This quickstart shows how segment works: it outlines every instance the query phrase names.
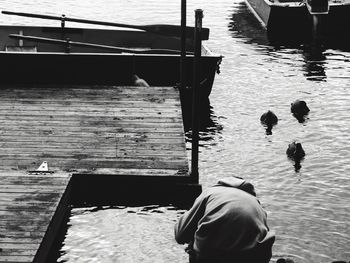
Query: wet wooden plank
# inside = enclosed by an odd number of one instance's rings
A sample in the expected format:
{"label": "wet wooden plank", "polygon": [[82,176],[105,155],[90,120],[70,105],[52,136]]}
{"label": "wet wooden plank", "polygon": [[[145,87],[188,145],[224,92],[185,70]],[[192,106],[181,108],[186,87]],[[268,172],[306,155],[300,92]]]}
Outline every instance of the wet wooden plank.
{"label": "wet wooden plank", "polygon": [[0,85],[0,120],[2,124],[0,131],[0,146],[2,150],[0,154],[0,170],[24,170],[33,169],[43,161],[48,161],[51,168],[55,170],[92,172],[97,169],[103,169],[109,174],[115,169],[123,168],[179,170],[186,169],[188,165],[186,152],[180,100],[178,90],[172,87],[128,87],[93,85]]}
{"label": "wet wooden plank", "polygon": [[0,262],[34,262],[36,257],[46,258],[47,252],[43,251],[43,243],[47,243],[45,249],[51,246],[55,237],[57,229],[68,209],[68,197],[70,188],[67,193],[67,187],[69,187],[70,175],[61,173],[60,176],[44,175],[32,175],[22,172],[0,172]]}
{"label": "wet wooden plank", "polygon": [[[143,169],[155,167],[161,168],[163,169],[180,170],[186,169],[187,165],[187,160],[185,157],[175,158],[170,156],[159,158],[152,156],[149,158],[109,158],[111,159],[106,158],[102,159],[97,157],[95,158],[85,158],[85,156],[73,156],[69,158],[65,158],[61,156],[52,156],[37,154],[38,158],[47,160],[50,163],[54,164],[54,167],[60,167],[63,171],[77,173],[81,172],[85,173],[87,172],[93,174],[96,169],[105,169],[105,170],[117,168],[126,168],[133,169],[131,168]],[[33,158],[29,156],[24,157],[19,155],[17,156],[11,156],[7,158],[1,158],[4,164],[0,164],[0,170],[5,170],[9,166],[14,167],[18,170],[29,169],[33,166]],[[20,166],[16,160],[17,157],[22,157]],[[41,162],[34,162],[35,166],[39,166]]]}
{"label": "wet wooden plank", "polygon": [[[105,86],[49,85],[0,85],[0,148],[0,262],[44,262],[67,208],[71,187],[68,174],[93,175],[106,179],[120,176],[150,178],[188,178],[188,163],[182,119],[181,106],[178,90],[172,87],[127,87]],[[43,161],[47,161],[50,169],[55,174],[41,175],[28,174],[27,170],[35,170]]]}

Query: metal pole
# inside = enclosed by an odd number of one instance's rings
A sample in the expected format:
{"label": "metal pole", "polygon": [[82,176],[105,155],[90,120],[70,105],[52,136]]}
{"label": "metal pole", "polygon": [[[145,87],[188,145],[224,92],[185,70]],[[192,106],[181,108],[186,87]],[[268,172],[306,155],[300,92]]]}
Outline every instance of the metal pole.
{"label": "metal pole", "polygon": [[186,11],[186,0],[181,0],[181,52],[180,71],[180,86],[182,91],[185,89],[186,85],[186,67],[185,63],[186,59]]}
{"label": "metal pole", "polygon": [[66,18],[64,14],[62,14],[61,19],[61,38],[63,41],[66,37],[65,36],[65,20]]}
{"label": "metal pole", "polygon": [[199,81],[201,50],[201,34],[202,26],[203,10],[199,9],[195,9],[195,37],[194,35],[195,42],[195,52],[193,66],[193,84],[192,113],[192,147],[191,170],[191,175],[193,182],[198,183],[199,179],[198,165],[199,143],[199,116],[200,94],[200,86]]}
{"label": "metal pole", "polygon": [[315,45],[319,44],[320,40],[320,26],[319,15],[312,15],[312,22],[313,20],[312,27],[312,44]]}

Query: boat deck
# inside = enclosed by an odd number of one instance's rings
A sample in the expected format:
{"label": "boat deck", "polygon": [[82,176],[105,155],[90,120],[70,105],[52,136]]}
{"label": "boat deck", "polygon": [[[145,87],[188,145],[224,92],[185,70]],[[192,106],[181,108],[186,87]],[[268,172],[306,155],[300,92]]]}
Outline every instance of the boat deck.
{"label": "boat deck", "polygon": [[[179,186],[194,184],[187,196],[194,196],[200,191],[198,182],[192,182],[189,175],[179,91],[172,87],[135,87],[76,85],[4,85],[0,85],[0,159],[0,262],[44,262],[48,252],[70,203],[94,203],[119,202],[125,194],[127,200],[143,199],[152,196],[156,199],[160,199],[160,195],[154,194],[181,195],[186,198],[186,192]],[[43,174],[33,173],[43,161],[47,162],[50,173]]]}

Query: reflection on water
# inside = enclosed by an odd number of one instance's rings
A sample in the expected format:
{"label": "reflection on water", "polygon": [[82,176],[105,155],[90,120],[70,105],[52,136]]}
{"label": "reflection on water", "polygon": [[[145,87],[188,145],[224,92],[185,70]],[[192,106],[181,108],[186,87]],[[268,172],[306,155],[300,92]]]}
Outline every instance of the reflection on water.
{"label": "reflection on water", "polygon": [[[305,33],[301,27],[299,31],[297,31],[298,27],[307,26],[297,22],[296,20],[293,24],[288,24],[287,20],[281,21],[284,31],[280,31],[276,34],[272,35],[272,32],[268,35],[266,31],[250,10],[244,1],[239,1],[234,3],[232,14],[230,15],[229,29],[235,36],[242,38],[246,38],[246,43],[256,43],[258,42],[262,45],[270,44],[275,46],[294,47],[314,44],[320,48],[337,49],[348,51],[350,50],[350,39],[346,29],[338,28],[329,29],[325,19],[323,22],[323,27],[328,28],[329,32],[319,36],[319,41],[312,41],[310,36],[305,35]],[[321,16],[324,20],[327,16]],[[346,22],[347,21],[343,21],[345,26]],[[290,19],[290,17],[286,17],[286,19]],[[272,21],[278,21],[277,19]]]}
{"label": "reflection on water", "polygon": [[306,61],[304,70],[306,71],[305,76],[308,80],[317,81],[326,81],[326,75],[324,67],[325,62],[323,61]]}
{"label": "reflection on water", "polygon": [[268,45],[269,43],[267,36],[266,31],[260,23],[249,10],[245,2],[240,2],[235,4],[232,11],[232,15],[230,16],[230,20],[228,24],[228,28],[234,38],[237,37],[243,39],[245,43],[250,44]]}
{"label": "reflection on water", "polygon": [[[213,107],[211,106],[209,98],[203,98],[200,103],[199,108],[199,147],[207,147],[213,145],[213,141],[218,137],[219,139],[222,128],[223,128],[218,117],[215,113]],[[187,147],[188,151],[191,147],[192,135],[192,128],[191,130],[192,122],[192,95],[188,93],[182,96],[182,105],[184,125]]]}
{"label": "reflection on water", "polygon": [[[228,29],[231,33],[233,38],[238,38],[242,39],[244,43],[248,44],[259,45],[256,49],[271,56],[278,56],[282,53],[288,53],[292,54],[296,52],[302,54],[303,63],[302,68],[305,72],[304,76],[309,80],[314,81],[326,81],[327,76],[325,68],[327,65],[327,57],[333,53],[328,52],[330,48],[339,50],[340,52],[345,51],[345,52],[350,51],[350,45],[345,43],[342,41],[339,42],[335,41],[329,41],[325,44],[321,45],[304,44],[288,42],[284,42],[283,46],[272,43],[268,39],[266,30],[262,26],[250,11],[245,2],[237,2],[233,7],[232,13],[228,25]],[[348,53],[345,57],[345,61],[349,59]],[[345,62],[344,57],[341,62]]]}
{"label": "reflection on water", "polygon": [[303,68],[304,69],[306,73],[304,74],[307,79],[313,81],[326,81],[326,74],[325,70],[326,62],[326,57],[324,54],[324,50],[319,48],[315,48],[311,47],[305,48],[303,54],[305,62],[305,64]]}

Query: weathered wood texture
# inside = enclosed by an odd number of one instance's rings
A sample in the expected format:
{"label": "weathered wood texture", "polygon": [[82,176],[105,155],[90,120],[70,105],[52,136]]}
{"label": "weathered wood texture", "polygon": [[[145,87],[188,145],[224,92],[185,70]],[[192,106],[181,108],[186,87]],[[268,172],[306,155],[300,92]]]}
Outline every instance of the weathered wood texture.
{"label": "weathered wood texture", "polygon": [[[71,183],[67,174],[108,175],[154,177],[164,178],[168,176],[188,177],[188,162],[186,154],[184,133],[179,95],[177,89],[170,87],[128,87],[106,86],[34,85],[10,86],[0,85],[0,262],[44,262],[58,227],[66,211]],[[42,175],[29,175],[27,171],[36,169],[43,161],[47,161],[54,174]]]}
{"label": "weathered wood texture", "polygon": [[48,161],[50,169],[71,172],[118,174],[120,169],[140,169],[141,173],[153,174],[152,169],[160,170],[158,174],[175,175],[180,170],[188,169],[180,102],[178,91],[172,87],[134,87],[100,86],[37,85],[7,86],[3,84],[0,88],[0,170],[29,170],[39,166],[42,161]]}
{"label": "weathered wood texture", "polygon": [[[66,187],[70,184],[67,176],[57,176],[61,173],[102,174],[129,176],[181,176],[187,177],[188,166],[179,95],[177,89],[170,87],[128,87],[106,86],[34,85],[12,86],[0,85],[0,262],[45,262],[46,254],[67,208],[68,196]],[[47,161],[54,174],[42,175],[28,175],[27,171],[36,169],[43,161]]]}
{"label": "weathered wood texture", "polygon": [[30,175],[23,172],[15,171],[17,172],[0,172],[0,262],[45,262],[58,230],[68,210],[68,198],[70,194],[70,186],[69,182],[70,178],[67,174]]}

